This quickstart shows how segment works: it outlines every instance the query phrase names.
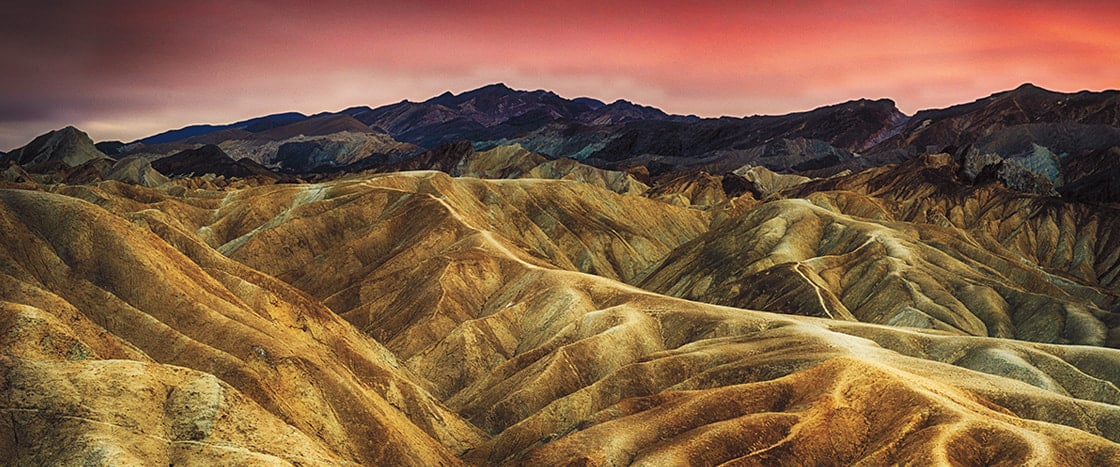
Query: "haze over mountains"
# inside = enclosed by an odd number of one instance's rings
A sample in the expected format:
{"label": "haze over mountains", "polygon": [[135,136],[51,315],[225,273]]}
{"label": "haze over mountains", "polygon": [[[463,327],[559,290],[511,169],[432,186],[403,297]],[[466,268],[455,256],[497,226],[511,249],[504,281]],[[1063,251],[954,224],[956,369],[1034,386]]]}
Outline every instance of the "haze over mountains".
{"label": "haze over mountains", "polygon": [[700,119],[631,104],[513,90],[499,84],[456,95],[310,116],[290,113],[168,131],[130,143],[93,141],[74,127],[48,133],[6,155],[0,196],[0,455],[24,464],[349,464],[448,465],[783,464],[1120,465],[1120,188],[1120,92],[1057,94],[1029,85],[949,108],[903,115],[890,100],[849,102],[784,116]]}

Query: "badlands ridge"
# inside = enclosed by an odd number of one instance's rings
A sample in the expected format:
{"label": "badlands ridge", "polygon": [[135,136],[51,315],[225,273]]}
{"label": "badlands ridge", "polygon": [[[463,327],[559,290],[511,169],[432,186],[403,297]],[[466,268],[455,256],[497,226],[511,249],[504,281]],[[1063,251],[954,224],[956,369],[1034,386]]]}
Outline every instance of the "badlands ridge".
{"label": "badlands ridge", "polygon": [[[20,463],[567,464],[869,463],[907,463],[1108,465],[1120,457],[1120,354],[1117,350],[1115,213],[1009,191],[998,184],[968,187],[955,178],[952,158],[938,154],[896,166],[793,186],[759,201],[748,193],[709,204],[683,206],[611,188],[608,173],[586,181],[535,178],[483,179],[429,171],[352,175],[320,183],[194,189],[186,178],[154,188],[109,181],[83,185],[24,186],[0,191],[3,403],[0,452]],[[526,155],[509,150],[476,154],[464,167],[509,167]]]}
{"label": "badlands ridge", "polygon": [[226,125],[187,127],[129,143],[94,142],[74,127],[51,132],[5,155],[0,180],[0,458],[17,465],[895,465],[1120,465],[1120,223],[1115,172],[1120,145],[1117,92],[1061,94],[1027,86],[956,107],[902,115],[890,101],[857,101],[786,116],[714,119],[674,116],[623,101],[610,104],[494,85],[464,94],[314,116],[279,114]]}

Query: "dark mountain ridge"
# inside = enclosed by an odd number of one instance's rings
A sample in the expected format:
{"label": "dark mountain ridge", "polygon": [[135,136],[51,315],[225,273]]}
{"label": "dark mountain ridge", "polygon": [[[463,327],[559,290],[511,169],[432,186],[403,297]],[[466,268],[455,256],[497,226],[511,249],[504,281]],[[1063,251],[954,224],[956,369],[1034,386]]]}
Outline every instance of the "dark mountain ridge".
{"label": "dark mountain ridge", "polygon": [[[196,125],[147,137],[131,144],[101,144],[117,158],[138,154],[153,159],[209,144],[218,145],[237,158],[247,157],[268,168],[294,174],[394,166],[428,168],[423,161],[401,162],[443,145],[469,141],[478,152],[513,143],[552,159],[570,158],[592,166],[614,170],[639,170],[655,176],[703,171],[714,174],[727,173],[744,166],[759,166],[781,173],[802,173],[822,176],[904,162],[920,154],[948,151],[979,174],[985,170],[1028,183],[1011,182],[1039,193],[1073,196],[1084,201],[1097,201],[1095,187],[1106,187],[1114,148],[1120,148],[1120,95],[1119,91],[1059,93],[1028,84],[967,103],[905,116],[890,99],[860,99],[784,115],[708,118],[668,114],[658,109],[619,99],[611,103],[585,97],[568,99],[546,90],[518,91],[500,83],[457,94],[447,92],[422,102],[405,101],[375,108],[357,107],[309,116],[293,112],[270,115],[223,125]],[[1117,201],[1108,189],[1100,201]]]}
{"label": "dark mountain ridge", "polygon": [[171,130],[137,140],[133,143],[141,143],[149,145],[174,142],[223,130],[235,129],[244,130],[251,133],[258,132],[304,120],[310,117],[296,112],[287,112],[258,117],[223,125],[202,124],[189,126],[175,130]]}
{"label": "dark mountain ridge", "polygon": [[[604,148],[587,153],[605,161],[650,154],[672,157],[697,157],[714,149],[742,150],[781,138],[803,138],[821,140],[837,148],[860,153],[875,154],[901,149],[925,151],[925,146],[939,145],[960,147],[976,141],[991,132],[1023,124],[1054,123],[1075,123],[1116,127],[1120,122],[1119,91],[1058,93],[1027,84],[968,103],[940,109],[921,110],[911,118],[902,113],[891,99],[861,99],[783,115],[707,118],[667,114],[659,109],[620,100],[608,104],[590,97],[568,99],[546,90],[522,91],[497,83],[458,94],[447,92],[422,102],[404,101],[375,108],[360,106],[310,117],[297,113],[276,114],[223,125],[197,125],[158,134],[137,141],[147,144],[177,141],[219,131],[235,129],[255,133],[318,117],[345,114],[374,130],[382,130],[400,141],[412,143],[428,149],[465,139],[485,145],[500,139],[541,139],[554,132],[570,136],[592,132],[624,134],[620,138],[603,138]],[[674,139],[690,142],[695,139],[708,142],[698,150],[683,150],[682,144],[630,143],[636,138],[668,131]],[[553,157],[573,155],[539,151]]]}
{"label": "dark mountain ridge", "polygon": [[428,148],[463,140],[482,141],[512,138],[554,122],[577,122],[597,124],[607,124],[639,119],[692,121],[697,117],[672,116],[652,107],[641,106],[622,100],[607,104],[592,98],[566,99],[546,90],[524,91],[513,90],[501,82],[458,94],[448,92],[419,103],[404,101],[374,109],[367,107],[352,107],[339,112],[354,117],[372,127],[384,130],[399,140]]}
{"label": "dark mountain ridge", "polygon": [[[1004,156],[1013,155],[1006,152],[1007,143],[999,140],[1008,132],[1023,125],[1068,124],[1081,124],[1087,130],[1120,127],[1120,91],[1089,92],[1085,91],[1069,94],[1054,92],[1029,84],[1025,84],[1013,90],[996,93],[973,102],[944,108],[919,111],[901,128],[898,134],[877,145],[871,152],[904,151],[910,155],[925,152],[928,147],[937,145],[962,147],[968,144],[986,143],[987,148]],[[1090,134],[1091,130],[1078,133]]]}

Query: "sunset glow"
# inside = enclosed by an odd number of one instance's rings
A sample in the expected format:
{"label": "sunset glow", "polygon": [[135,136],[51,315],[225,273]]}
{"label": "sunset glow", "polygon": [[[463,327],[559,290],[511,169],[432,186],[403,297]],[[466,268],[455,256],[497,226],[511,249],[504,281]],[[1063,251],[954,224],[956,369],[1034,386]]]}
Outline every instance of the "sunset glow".
{"label": "sunset glow", "polygon": [[201,122],[218,123],[282,111],[322,112],[358,105],[377,106],[405,99],[420,101],[447,91],[458,92],[501,81],[516,89],[548,89],[567,97],[590,96],[606,101],[622,98],[675,113],[707,116],[787,113],[858,98],[891,97],[905,113],[964,102],[1028,82],[1060,92],[1120,88],[1120,5],[1116,2],[900,1],[844,2],[838,1],[750,2],[587,2],[570,0],[537,2],[303,2],[162,2],[25,2],[0,6],[7,23],[0,45],[5,70],[0,99],[0,151],[20,146],[36,135],[66,125],[78,126],[97,140],[131,140],[163,130]]}

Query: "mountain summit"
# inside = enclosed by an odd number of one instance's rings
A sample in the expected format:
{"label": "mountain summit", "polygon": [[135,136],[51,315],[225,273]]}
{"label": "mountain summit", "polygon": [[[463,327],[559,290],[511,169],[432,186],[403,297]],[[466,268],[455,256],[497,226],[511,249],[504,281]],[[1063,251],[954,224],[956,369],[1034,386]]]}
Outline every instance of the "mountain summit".
{"label": "mountain summit", "polygon": [[92,160],[109,158],[108,156],[97,149],[88,135],[71,125],[61,129],[49,132],[38,137],[25,146],[13,150],[6,156],[7,160],[23,165],[38,165],[59,162],[71,167],[75,167]]}

